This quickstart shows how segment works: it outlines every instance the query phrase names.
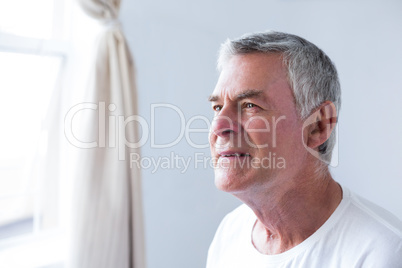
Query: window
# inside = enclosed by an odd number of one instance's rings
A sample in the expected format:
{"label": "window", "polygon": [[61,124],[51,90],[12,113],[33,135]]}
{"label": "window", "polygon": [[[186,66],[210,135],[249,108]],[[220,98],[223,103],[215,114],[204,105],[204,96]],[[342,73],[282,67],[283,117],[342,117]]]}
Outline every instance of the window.
{"label": "window", "polygon": [[40,222],[43,218],[43,211],[38,204],[41,193],[40,176],[34,162],[46,153],[46,132],[42,132],[42,124],[44,116],[48,109],[50,97],[55,86],[56,80],[59,74],[62,61],[59,57],[42,56],[0,51],[0,73],[3,77],[0,81],[0,120],[3,130],[0,134],[0,181],[0,233],[0,239],[28,233],[36,232],[44,225]]}
{"label": "window", "polygon": [[65,7],[66,3],[62,0],[37,0],[33,1],[25,0],[15,0],[11,1],[7,0],[0,0],[0,32],[21,36],[42,39],[63,39],[67,33],[65,29],[66,16]]}
{"label": "window", "polygon": [[61,261],[58,253],[52,254],[45,259],[34,253],[46,247],[50,249],[57,239],[55,235],[59,227],[59,179],[56,175],[52,180],[45,180],[43,164],[49,150],[47,119],[49,108],[52,103],[52,97],[60,93],[61,88],[59,83],[64,71],[69,52],[70,1],[60,0],[0,0],[0,120],[1,124],[0,141],[0,218],[0,263],[7,266],[28,266],[32,267],[46,265]]}

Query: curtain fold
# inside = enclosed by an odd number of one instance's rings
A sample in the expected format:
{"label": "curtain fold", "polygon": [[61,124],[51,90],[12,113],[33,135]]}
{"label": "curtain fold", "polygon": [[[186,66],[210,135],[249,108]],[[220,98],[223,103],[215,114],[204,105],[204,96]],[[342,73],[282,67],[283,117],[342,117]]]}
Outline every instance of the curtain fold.
{"label": "curtain fold", "polygon": [[134,123],[126,123],[125,119],[137,113],[137,107],[136,85],[134,73],[134,64],[126,40],[117,20],[121,1],[105,0],[79,0],[80,5],[88,15],[100,21],[104,27],[99,37],[95,63],[92,79],[88,88],[87,108],[81,110],[83,124],[80,131],[81,135],[81,140],[98,142],[94,148],[80,149],[79,156],[80,160],[74,188],[75,189],[73,234],[70,266],[76,268],[145,268],[142,204],[140,171],[134,164],[131,168],[129,162],[131,153],[139,154],[139,149],[127,147],[125,143],[138,141],[137,127]]}

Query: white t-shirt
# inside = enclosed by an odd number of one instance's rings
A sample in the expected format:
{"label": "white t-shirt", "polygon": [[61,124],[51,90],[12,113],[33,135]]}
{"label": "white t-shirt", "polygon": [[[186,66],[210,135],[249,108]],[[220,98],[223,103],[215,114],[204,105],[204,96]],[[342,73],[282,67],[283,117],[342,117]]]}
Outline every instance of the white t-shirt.
{"label": "white t-shirt", "polygon": [[272,255],[263,255],[255,249],[251,241],[251,235],[254,224],[257,218],[251,209],[247,205],[242,205],[227,215],[221,223],[209,248],[207,264],[207,268],[234,268],[238,267],[249,268],[293,267],[295,268],[306,267],[310,268],[315,267],[329,267],[346,268],[355,267],[402,268],[402,222],[389,212],[358,196],[343,187],[343,199],[337,208],[327,221],[313,234],[300,244],[280,254]]}

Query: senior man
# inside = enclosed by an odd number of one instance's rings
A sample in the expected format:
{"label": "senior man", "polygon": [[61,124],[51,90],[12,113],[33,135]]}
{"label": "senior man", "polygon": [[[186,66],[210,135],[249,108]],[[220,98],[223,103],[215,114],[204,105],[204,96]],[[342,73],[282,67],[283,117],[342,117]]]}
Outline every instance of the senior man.
{"label": "senior man", "polygon": [[210,134],[211,153],[215,160],[215,184],[221,190],[231,193],[245,203],[223,218],[208,252],[207,268],[265,267],[402,267],[402,223],[393,215],[339,185],[332,177],[328,168],[335,142],[335,129],[340,103],[340,86],[336,69],[327,55],[313,44],[298,36],[277,32],[268,32],[248,35],[236,40],[229,40],[222,45],[218,62],[220,76],[215,89],[210,98],[215,115]]}

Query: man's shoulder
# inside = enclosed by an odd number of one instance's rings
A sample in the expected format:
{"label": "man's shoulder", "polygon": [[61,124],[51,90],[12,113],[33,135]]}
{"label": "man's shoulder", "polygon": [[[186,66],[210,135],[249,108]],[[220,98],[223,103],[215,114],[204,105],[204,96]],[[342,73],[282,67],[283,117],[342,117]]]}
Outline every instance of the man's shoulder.
{"label": "man's shoulder", "polygon": [[375,267],[401,267],[402,249],[402,222],[395,216],[383,208],[354,193],[349,191],[347,199],[349,199],[348,203],[344,212],[341,216],[339,223],[335,226],[332,234],[336,237],[331,236],[330,240],[341,250],[343,258],[351,260],[355,262],[355,266],[360,266],[364,267],[368,264],[376,264]]}
{"label": "man's shoulder", "polygon": [[385,209],[362,197],[350,191],[350,200],[349,215],[353,216],[353,220],[359,222],[362,228],[366,228],[375,230],[383,237],[387,235],[392,236],[402,241],[402,221],[394,215]]}

